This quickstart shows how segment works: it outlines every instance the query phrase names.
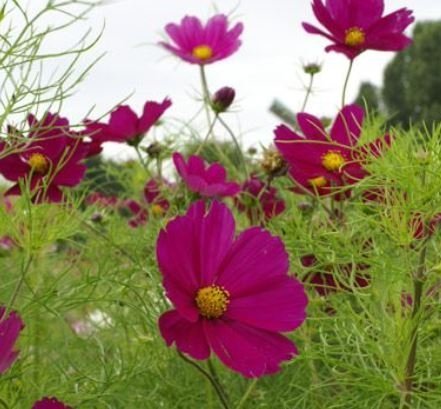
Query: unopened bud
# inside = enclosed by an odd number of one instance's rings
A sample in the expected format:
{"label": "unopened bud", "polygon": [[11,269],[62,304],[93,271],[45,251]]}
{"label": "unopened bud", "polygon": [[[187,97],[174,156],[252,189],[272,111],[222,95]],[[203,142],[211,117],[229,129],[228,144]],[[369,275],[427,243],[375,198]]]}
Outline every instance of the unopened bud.
{"label": "unopened bud", "polygon": [[230,107],[234,100],[235,96],[235,90],[230,87],[222,87],[213,95],[211,103],[212,110],[216,113],[221,113],[226,111]]}
{"label": "unopened bud", "polygon": [[270,148],[265,150],[263,154],[263,158],[261,162],[261,167],[264,172],[269,175],[274,177],[277,176],[281,176],[285,174],[287,170],[287,164],[284,159],[281,155],[275,148]]}
{"label": "unopened bud", "polygon": [[145,150],[148,155],[153,158],[158,158],[163,150],[163,146],[159,143],[158,142],[154,142],[150,144]]}
{"label": "unopened bud", "polygon": [[313,75],[318,74],[321,70],[321,65],[317,63],[310,63],[303,66],[303,69],[306,74]]}

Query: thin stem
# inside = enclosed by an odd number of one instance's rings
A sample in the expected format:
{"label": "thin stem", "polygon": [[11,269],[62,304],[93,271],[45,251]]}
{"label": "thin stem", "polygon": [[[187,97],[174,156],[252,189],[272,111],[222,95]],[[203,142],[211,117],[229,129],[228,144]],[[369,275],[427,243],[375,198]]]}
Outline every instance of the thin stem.
{"label": "thin stem", "polygon": [[208,372],[193,361],[189,359],[179,351],[177,351],[179,356],[186,362],[192,366],[199,372],[210,382],[217,394],[224,409],[231,409],[229,404],[226,400],[222,390],[218,383],[216,381]]}
{"label": "thin stem", "polygon": [[[202,64],[200,67],[200,75],[202,91],[203,101],[204,106],[206,113],[208,127],[212,122],[210,112],[210,94],[208,86],[208,83],[206,75],[204,66]],[[211,135],[212,131],[210,134]]]}
{"label": "thin stem", "polygon": [[209,138],[212,133],[212,131],[219,117],[220,116],[216,115],[211,123],[207,133],[202,142],[199,146],[195,153],[197,155],[199,155],[203,148],[206,144]]}
{"label": "thin stem", "polygon": [[222,385],[216,371],[214,366],[211,360],[209,358],[207,362],[210,375],[212,376],[214,381],[218,384],[220,390],[224,397],[227,402],[229,401],[229,398]]}
{"label": "thin stem", "polygon": [[30,267],[32,262],[33,256],[31,253],[27,258],[27,259],[22,269],[21,276],[16,286],[9,302],[7,306],[7,308],[4,315],[6,317],[8,313],[12,308],[19,294],[24,282],[25,278]]}
{"label": "thin stem", "polygon": [[235,409],[239,409],[243,407],[243,406],[246,402],[254,389],[257,383],[258,379],[256,377],[250,384],[239,402]]}
{"label": "thin stem", "polygon": [[301,108],[300,112],[304,112],[309,98],[312,92],[314,77],[315,74],[310,74],[310,78],[308,86],[306,90],[306,94]]}
{"label": "thin stem", "polygon": [[147,171],[147,167],[143,157],[142,156],[141,152],[139,148],[139,146],[134,146],[136,152],[139,160],[144,169]]}
{"label": "thin stem", "polygon": [[352,71],[353,65],[354,60],[352,58],[350,61],[348,70],[346,76],[343,88],[342,97],[342,107],[345,107],[346,93],[349,81],[350,76]]}

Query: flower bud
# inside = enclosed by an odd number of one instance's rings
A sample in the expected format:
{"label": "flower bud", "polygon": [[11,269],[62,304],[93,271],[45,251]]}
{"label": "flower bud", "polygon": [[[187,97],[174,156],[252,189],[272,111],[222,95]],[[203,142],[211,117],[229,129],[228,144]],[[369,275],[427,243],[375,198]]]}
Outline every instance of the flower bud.
{"label": "flower bud", "polygon": [[263,158],[261,162],[261,167],[264,172],[268,175],[273,177],[282,176],[285,174],[288,168],[287,164],[284,159],[281,155],[275,148],[264,149]]}
{"label": "flower bud", "polygon": [[156,142],[154,142],[150,144],[145,150],[148,155],[153,158],[158,158],[162,152],[163,151],[163,147],[160,143]]}
{"label": "flower bud", "polygon": [[303,69],[305,73],[310,75],[314,75],[318,74],[321,70],[321,65],[317,63],[310,63],[303,66]]}
{"label": "flower bud", "polygon": [[211,107],[215,113],[221,113],[226,111],[230,107],[234,100],[235,96],[235,90],[230,87],[221,87],[213,96],[211,102]]}

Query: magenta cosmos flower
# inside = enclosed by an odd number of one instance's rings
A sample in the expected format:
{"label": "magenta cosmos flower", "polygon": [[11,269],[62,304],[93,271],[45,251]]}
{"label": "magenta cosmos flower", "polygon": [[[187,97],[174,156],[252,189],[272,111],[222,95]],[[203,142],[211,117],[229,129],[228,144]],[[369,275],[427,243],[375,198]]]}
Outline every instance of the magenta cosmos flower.
{"label": "magenta cosmos flower", "polygon": [[235,238],[235,223],[231,212],[225,205],[215,201],[208,210],[203,201],[198,201],[191,206],[185,215],[175,218],[160,232],[157,243],[157,258],[167,295],[175,308],[163,314],[159,320],[160,331],[168,346],[174,343],[179,350],[198,360],[206,360],[213,351],[225,365],[247,377],[256,377],[277,372],[282,361],[291,360],[298,352],[293,342],[280,333],[295,330],[306,318],[307,299],[302,285],[298,280],[288,275],[289,261],[282,241],[259,227],[248,228]]}
{"label": "magenta cosmos flower", "polygon": [[34,403],[32,409],[72,409],[72,407],[67,405],[53,397],[51,398],[46,397]]}
{"label": "magenta cosmos flower", "polygon": [[233,28],[228,29],[229,24],[226,16],[222,14],[218,14],[209,19],[205,25],[205,27],[197,17],[187,16],[182,19],[180,25],[172,23],[168,24],[165,29],[172,42],[171,44],[164,42],[160,42],[159,44],[183,60],[193,64],[203,65],[212,63],[227,58],[237,51],[241,44],[240,36],[243,30],[243,23],[237,23]]}
{"label": "magenta cosmos flower", "polygon": [[122,105],[116,108],[111,114],[108,124],[89,120],[85,121],[86,128],[82,135],[90,138],[90,151],[89,156],[96,155],[102,151],[102,144],[105,142],[126,142],[132,145],[138,145],[144,136],[172,104],[171,99],[165,99],[160,103],[152,101],[147,101],[144,106],[143,112],[140,117],[127,105]]}
{"label": "magenta cosmos flower", "polygon": [[264,220],[268,220],[282,213],[285,209],[285,201],[278,196],[278,190],[274,187],[270,187],[255,175],[251,175],[253,176],[243,184],[241,194],[235,201],[235,203],[239,211],[246,212],[247,215],[252,224],[258,224]]}
{"label": "magenta cosmos flower", "polygon": [[1,374],[8,370],[13,363],[17,359],[18,351],[14,349],[14,347],[20,333],[24,328],[24,324],[20,317],[16,312],[12,311],[5,318],[5,307],[0,307],[0,372]]}
{"label": "magenta cosmos flower", "polygon": [[205,197],[223,197],[236,195],[240,190],[240,186],[236,183],[226,181],[226,171],[224,167],[218,163],[214,163],[206,167],[204,160],[200,157],[192,154],[186,163],[183,157],[180,153],[177,152],[173,154],[173,160],[177,171],[191,191],[199,194]]}
{"label": "magenta cosmos flower", "polygon": [[327,195],[336,192],[341,193],[341,188],[354,183],[364,178],[368,173],[364,167],[369,158],[380,156],[385,147],[389,145],[391,141],[388,135],[378,139],[369,144],[357,146],[360,135],[364,117],[363,109],[357,105],[350,105],[343,108],[337,117],[329,133],[324,128],[321,121],[312,115],[301,113],[297,115],[297,122],[304,136],[293,131],[283,124],[275,130],[275,144],[289,165],[289,173],[297,184],[296,193],[302,193],[309,192],[320,195]]}
{"label": "magenta cosmos flower", "polygon": [[148,205],[151,213],[155,216],[163,216],[168,210],[170,206],[170,202],[163,196],[163,188],[172,186],[167,180],[163,179],[151,179],[146,182],[144,189],[144,198]]}
{"label": "magenta cosmos flower", "polygon": [[326,51],[334,51],[345,54],[349,59],[353,59],[365,50],[394,51],[399,51],[409,46],[412,40],[403,34],[404,30],[414,21],[411,10],[404,8],[382,17],[384,10],[384,0],[327,0],[324,5],[321,0],[313,0],[312,5],[315,16],[327,31],[322,30],[308,23],[303,23],[303,27],[308,33],[322,35],[334,43],[326,48]]}
{"label": "magenta cosmos flower", "polygon": [[[29,115],[28,120],[31,130],[26,142],[14,147],[13,152],[0,159],[0,173],[7,179],[16,183],[7,191],[5,195],[21,195],[19,181],[23,180],[29,183],[33,196],[33,202],[47,201],[52,202],[60,202],[63,198],[61,187],[73,187],[79,184],[83,178],[87,167],[82,162],[88,151],[87,146],[79,139],[74,137],[75,133],[69,130],[69,121],[56,114],[48,113],[41,121],[37,121],[33,115]],[[12,148],[4,144],[1,149],[7,151]]]}

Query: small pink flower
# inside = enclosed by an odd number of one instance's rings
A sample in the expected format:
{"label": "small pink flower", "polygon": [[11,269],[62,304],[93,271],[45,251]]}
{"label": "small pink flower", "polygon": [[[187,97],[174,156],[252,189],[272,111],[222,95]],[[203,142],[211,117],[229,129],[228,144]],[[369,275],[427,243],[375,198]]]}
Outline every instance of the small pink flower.
{"label": "small pink flower", "polygon": [[118,106],[111,114],[108,124],[89,120],[85,120],[86,130],[82,132],[84,136],[87,136],[92,140],[88,143],[91,145],[91,156],[102,151],[101,145],[105,142],[126,142],[132,145],[138,145],[141,140],[151,128],[161,117],[164,113],[172,104],[171,99],[165,99],[160,103],[151,101],[147,101],[144,106],[143,113],[140,117],[127,105]]}
{"label": "small pink flower", "polygon": [[48,397],[44,397],[44,398],[34,403],[32,409],[74,409],[70,406],[69,406],[58,400],[54,397],[50,398]]}
{"label": "small pink flower", "polygon": [[108,196],[103,194],[99,192],[92,192],[86,197],[85,201],[88,206],[90,206],[94,205],[98,207],[107,208],[112,208],[116,206],[118,202],[118,198],[115,196]]}
{"label": "small pink flower", "polygon": [[[0,160],[0,171],[6,179],[17,183],[7,191],[5,195],[21,195],[19,180],[26,180],[30,185],[33,196],[33,201],[39,203],[44,201],[55,202],[60,202],[64,199],[61,187],[73,187],[79,184],[83,178],[87,167],[82,162],[87,154],[88,148],[69,128],[68,120],[55,114],[48,113],[41,121],[37,121],[33,115],[29,115],[28,120],[29,124],[32,128],[26,142],[14,148],[18,151],[6,156]],[[5,144],[2,149],[7,149]]]}
{"label": "small pink flower", "polygon": [[156,248],[157,258],[167,295],[175,308],[163,314],[159,320],[160,331],[168,346],[174,343],[179,350],[198,360],[208,359],[212,351],[228,367],[246,377],[258,377],[279,371],[281,363],[297,356],[297,350],[293,342],[281,334],[295,329],[301,325],[306,317],[307,298],[302,285],[297,279],[288,275],[289,265],[288,255],[281,240],[259,227],[250,228],[235,237],[235,222],[231,211],[222,203],[215,201],[207,208],[201,199],[192,205],[184,216],[180,216],[169,222],[159,235]]}
{"label": "small pink flower", "polygon": [[312,5],[315,16],[327,31],[322,30],[308,23],[303,23],[303,27],[308,33],[321,35],[330,40],[333,44],[326,47],[326,51],[334,51],[345,54],[349,59],[353,59],[366,50],[391,51],[400,51],[411,44],[411,39],[404,35],[404,30],[415,20],[410,9],[402,8],[383,17],[384,9],[384,0],[326,0],[326,5],[320,0],[313,0]]}
{"label": "small pink flower", "polygon": [[199,194],[204,197],[218,197],[235,196],[240,190],[240,186],[236,183],[226,181],[226,171],[224,167],[218,163],[214,163],[208,166],[205,165],[204,160],[200,157],[192,154],[186,163],[183,157],[180,153],[177,152],[173,154],[173,160],[177,171],[191,191]]}
{"label": "small pink flower", "polygon": [[150,179],[146,184],[144,188],[144,200],[148,203],[151,213],[155,216],[161,216],[165,214],[168,210],[170,206],[169,201],[163,196],[161,186],[171,186],[165,179],[159,181],[155,179]]}
{"label": "small pink flower", "polygon": [[6,372],[17,358],[19,352],[13,348],[20,333],[24,328],[24,324],[20,316],[12,310],[6,318],[5,315],[5,307],[0,307],[0,373],[2,374]]}
{"label": "small pink flower", "polygon": [[235,203],[239,211],[245,212],[250,220],[254,224],[259,224],[263,219],[268,220],[282,213],[285,209],[285,201],[279,197],[277,189],[273,187],[269,187],[260,179],[253,174],[252,177],[243,184],[241,194],[235,201]]}
{"label": "small pink flower", "polygon": [[187,16],[182,19],[180,25],[172,23],[168,24],[165,29],[173,43],[160,42],[159,44],[175,55],[183,60],[192,64],[205,65],[227,58],[236,52],[239,48],[241,44],[240,36],[243,30],[243,23],[237,23],[232,29],[228,29],[228,20],[226,16],[222,14],[218,14],[209,19],[205,25],[205,27],[197,17]]}
{"label": "small pink flower", "polygon": [[132,216],[129,220],[128,223],[130,227],[135,228],[146,225],[147,224],[148,218],[148,213],[145,207],[141,203],[137,201],[132,199],[128,199],[123,202],[123,207],[127,209],[131,212]]}

